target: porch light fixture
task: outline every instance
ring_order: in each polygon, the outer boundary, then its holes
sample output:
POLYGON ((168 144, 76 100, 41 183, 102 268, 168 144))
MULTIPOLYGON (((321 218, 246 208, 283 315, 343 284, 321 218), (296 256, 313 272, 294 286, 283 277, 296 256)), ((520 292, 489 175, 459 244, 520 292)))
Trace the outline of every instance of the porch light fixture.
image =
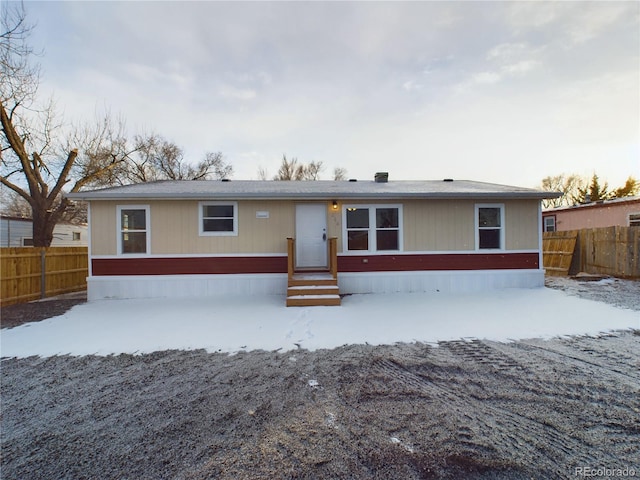
POLYGON ((337 201, 333 200, 332 205, 333 210, 337 210, 338 209, 338 205, 337 201))

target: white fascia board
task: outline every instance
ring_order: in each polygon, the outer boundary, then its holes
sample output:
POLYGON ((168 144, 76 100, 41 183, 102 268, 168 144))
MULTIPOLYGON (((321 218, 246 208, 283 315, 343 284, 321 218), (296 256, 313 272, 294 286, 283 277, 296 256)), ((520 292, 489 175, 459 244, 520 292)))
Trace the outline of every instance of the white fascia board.
POLYGON ((235 200, 317 200, 321 201, 338 200, 359 200, 378 201, 382 199, 416 199, 487 200, 539 200, 552 197, 536 192, 438 192, 424 193, 410 192, 406 193, 398 192, 386 192, 374 193, 364 192, 342 193, 287 193, 281 195, 254 193, 214 192, 209 194, 200 192, 194 193, 186 193, 178 196, 174 194, 139 193, 120 195, 113 193, 86 192, 86 194, 80 193, 67 194, 67 198, 88 201, 111 201, 164 200, 203 200, 212 199, 235 200))

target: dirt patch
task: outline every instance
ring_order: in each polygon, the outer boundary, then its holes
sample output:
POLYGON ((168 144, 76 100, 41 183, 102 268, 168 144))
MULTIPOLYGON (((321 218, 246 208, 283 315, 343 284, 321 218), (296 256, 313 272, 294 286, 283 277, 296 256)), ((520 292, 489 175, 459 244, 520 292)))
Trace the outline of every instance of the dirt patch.
POLYGON ((549 276, 545 278, 545 286, 551 288, 561 290, 570 295, 606 303, 622 308, 640 311, 640 280, 621 279, 612 277, 608 277, 593 281, 592 277, 578 277, 574 278, 566 277, 555 277, 549 276))
POLYGON ((446 478, 573 478, 576 468, 632 468, 640 475, 637 441, 640 431, 640 336, 628 331, 603 336, 498 343, 479 340, 444 342, 437 347, 420 344, 381 346, 353 345, 332 350, 283 352, 242 352, 236 355, 210 354, 203 351, 169 351, 140 356, 136 355, 2 359, 2 479, 101 478, 171 479, 354 478, 394 478, 413 479, 446 478))
POLYGON ((73 294, 64 295, 38 301, 12 305, 1 308, 0 315, 0 328, 12 328, 26 323, 39 321, 61 315, 76 305, 87 302, 86 292, 78 292, 73 294))

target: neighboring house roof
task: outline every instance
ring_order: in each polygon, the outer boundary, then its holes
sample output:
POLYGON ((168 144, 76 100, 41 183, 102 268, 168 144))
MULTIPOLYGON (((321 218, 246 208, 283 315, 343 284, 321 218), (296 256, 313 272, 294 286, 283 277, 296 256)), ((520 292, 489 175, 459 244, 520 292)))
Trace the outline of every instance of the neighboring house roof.
POLYGON ((14 216, 6 215, 2 215, 1 214, 0 219, 4 220, 17 221, 22 221, 32 223, 32 218, 14 216))
POLYGON ((570 206, 565 206, 544 210, 542 214, 549 214, 559 212, 578 210, 600 208, 607 208, 613 206, 629 204, 640 203, 640 196, 629 196, 627 197, 622 197, 610 200, 600 201, 570 206))
POLYGON ((556 198, 562 194, 558 192, 549 192, 526 188, 463 180, 447 181, 393 181, 385 182, 363 181, 192 181, 159 181, 67 194, 69 199, 95 200, 180 199, 200 199, 207 198, 240 199, 366 199, 394 198, 458 199, 471 198, 503 199, 520 198, 533 199, 556 198))
MULTIPOLYGON (((10 222, 18 221, 31 223, 33 222, 32 218, 7 215, 0 215, 0 219, 3 220, 12 221, 10 222)), ((81 223, 75 223, 63 221, 60 221, 55 224, 57 225, 84 228, 88 226, 88 224, 83 222, 81 223)))

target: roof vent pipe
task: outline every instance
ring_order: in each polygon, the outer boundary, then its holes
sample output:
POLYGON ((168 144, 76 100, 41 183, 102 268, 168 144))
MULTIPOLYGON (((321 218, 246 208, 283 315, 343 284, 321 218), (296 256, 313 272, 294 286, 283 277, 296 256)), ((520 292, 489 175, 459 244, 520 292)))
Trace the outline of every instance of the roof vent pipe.
POLYGON ((375 175, 374 179, 376 183, 387 183, 388 181, 388 172, 376 172, 375 175))

